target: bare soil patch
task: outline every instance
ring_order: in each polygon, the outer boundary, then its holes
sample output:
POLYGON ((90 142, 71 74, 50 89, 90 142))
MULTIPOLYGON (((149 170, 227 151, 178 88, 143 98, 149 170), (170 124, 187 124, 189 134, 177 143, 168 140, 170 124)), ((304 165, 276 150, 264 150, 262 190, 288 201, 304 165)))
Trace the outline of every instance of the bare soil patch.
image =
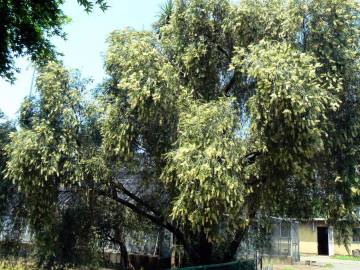
POLYGON ((274 265, 273 268, 273 270, 321 270, 332 269, 330 268, 322 267, 318 266, 300 265, 274 265))

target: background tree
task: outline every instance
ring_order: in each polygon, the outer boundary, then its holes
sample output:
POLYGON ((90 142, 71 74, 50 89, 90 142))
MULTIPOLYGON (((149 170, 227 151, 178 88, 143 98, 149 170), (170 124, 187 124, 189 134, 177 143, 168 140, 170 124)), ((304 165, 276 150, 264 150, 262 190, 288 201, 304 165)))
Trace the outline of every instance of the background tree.
MULTIPOLYGON (((105 65, 109 78, 93 104, 85 102, 81 80, 73 76, 60 65, 53 63, 43 68, 37 81, 39 101, 28 114, 35 113, 29 125, 15 133, 7 150, 8 155, 7 174, 24 192, 34 214, 33 225, 46 224, 49 212, 53 214, 60 189, 87 192, 97 198, 106 198, 172 233, 183 246, 192 264, 226 261, 233 258, 250 225, 273 216, 307 218, 321 215, 335 225, 339 220, 349 225, 356 222, 355 208, 359 203, 359 39, 359 4, 353 0, 315 1, 281 0, 265 1, 251 0, 233 4, 226 0, 178 0, 166 10, 168 19, 159 21, 156 32, 116 31, 110 35, 105 65), (39 189, 43 197, 38 200, 39 189)), ((347 240, 349 236, 344 228, 340 234, 347 240)))
POLYGON ((26 149, 22 150, 13 144, 8 145, 8 151, 23 157, 14 163, 10 160, 7 164, 9 168, 19 161, 24 165, 29 162, 33 165, 25 172, 18 171, 17 186, 24 194, 24 201, 27 211, 26 222, 33 236, 35 255, 38 265, 46 269, 61 268, 71 265, 95 265, 103 259, 99 255, 102 249, 111 245, 120 250, 123 258, 124 270, 129 267, 125 242, 125 236, 136 229, 145 227, 135 224, 141 224, 138 217, 125 211, 123 206, 111 199, 100 196, 101 190, 108 189, 111 177, 123 179, 125 177, 121 171, 112 172, 113 161, 109 160, 105 163, 101 149, 101 140, 99 116, 102 110, 93 102, 86 101, 86 87, 88 80, 81 78, 78 72, 65 70, 60 64, 52 62, 42 69, 37 81, 38 96, 23 101, 20 113, 20 130, 12 135, 12 139, 22 141, 26 149), (42 181, 33 181, 34 177, 41 174, 42 181), (23 142, 22 135, 29 139, 23 142), (23 156, 25 152, 31 156, 23 156))
POLYGON ((23 194, 17 190, 17 187, 9 179, 5 179, 4 174, 7 158, 5 151, 5 147, 10 141, 10 133, 15 131, 14 123, 6 119, 3 113, 0 110, 0 222, 0 230, 3 237, 0 247, 0 256, 9 256, 18 255, 23 251, 19 246, 20 240, 24 237, 26 230, 26 211, 23 194))
MULTIPOLYGON (((55 59, 56 51, 50 40, 51 37, 58 36, 65 39, 65 34, 62 29, 63 25, 70 20, 61 10, 64 0, 41 1, 14 1, 0 0, 0 14, 1 18, 0 31, 0 76, 11 82, 15 80, 15 74, 18 70, 15 65, 14 58, 21 56, 29 56, 32 61, 39 64, 45 63, 48 59, 55 59)), ((96 4, 104 11, 107 7, 105 0, 78 0, 78 3, 88 12, 90 12, 96 4)))

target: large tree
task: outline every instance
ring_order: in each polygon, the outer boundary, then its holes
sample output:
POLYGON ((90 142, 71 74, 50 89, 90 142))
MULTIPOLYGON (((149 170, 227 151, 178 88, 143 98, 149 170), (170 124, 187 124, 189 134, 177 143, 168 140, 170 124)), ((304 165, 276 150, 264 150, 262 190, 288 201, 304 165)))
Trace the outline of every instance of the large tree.
POLYGON ((7 165, 7 173, 25 193, 34 213, 33 218, 42 223, 54 202, 60 189, 87 190, 96 197, 109 199, 173 233, 178 242, 182 244, 193 264, 228 260, 233 257, 249 226, 256 221, 272 216, 307 218, 321 215, 334 224, 356 222, 355 208, 359 203, 359 146, 360 142, 359 35, 359 4, 351 0, 313 1, 247 0, 236 5, 226 0, 179 0, 169 5, 154 32, 138 31, 114 31, 108 39, 109 47, 105 62, 108 79, 92 104, 86 103, 78 79, 54 62, 42 69, 37 81, 39 102, 24 107, 24 115, 30 115, 27 125, 13 135, 7 150, 10 159, 7 165))
MULTIPOLYGON (((56 55, 56 51, 51 41, 51 37, 58 36, 65 39, 65 34, 62 29, 63 25, 70 20, 62 11, 62 7, 64 0, 38 1, 32 0, 28 1, 22 0, 0 0, 0 15, 1 19, 0 28, 0 76, 11 82, 15 80, 15 72, 19 70, 15 65, 15 58, 21 56, 28 56, 34 62, 38 64, 43 64, 50 59, 54 59, 56 55)), ((78 3, 89 13, 93 8, 94 4, 98 5, 103 10, 107 9, 106 0, 78 0, 78 3)))

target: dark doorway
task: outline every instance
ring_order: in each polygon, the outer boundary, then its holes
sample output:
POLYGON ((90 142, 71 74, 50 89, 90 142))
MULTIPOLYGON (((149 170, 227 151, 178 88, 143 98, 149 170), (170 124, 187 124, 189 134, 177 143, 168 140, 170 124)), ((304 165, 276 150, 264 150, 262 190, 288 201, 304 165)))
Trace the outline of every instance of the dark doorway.
POLYGON ((321 255, 329 255, 328 240, 328 228, 326 227, 317 227, 317 231, 318 247, 318 254, 321 255))

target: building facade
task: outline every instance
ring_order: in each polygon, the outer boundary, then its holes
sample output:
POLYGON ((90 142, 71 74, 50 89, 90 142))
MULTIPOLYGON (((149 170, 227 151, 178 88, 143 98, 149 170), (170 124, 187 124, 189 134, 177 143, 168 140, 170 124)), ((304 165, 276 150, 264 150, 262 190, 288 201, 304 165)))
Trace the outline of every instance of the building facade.
POLYGON ((299 245, 300 255, 323 255, 327 256, 342 255, 348 255, 357 254, 360 250, 360 227, 353 228, 352 239, 348 251, 342 243, 337 243, 335 237, 336 232, 333 226, 329 226, 324 219, 315 219, 308 222, 299 222, 299 245))

